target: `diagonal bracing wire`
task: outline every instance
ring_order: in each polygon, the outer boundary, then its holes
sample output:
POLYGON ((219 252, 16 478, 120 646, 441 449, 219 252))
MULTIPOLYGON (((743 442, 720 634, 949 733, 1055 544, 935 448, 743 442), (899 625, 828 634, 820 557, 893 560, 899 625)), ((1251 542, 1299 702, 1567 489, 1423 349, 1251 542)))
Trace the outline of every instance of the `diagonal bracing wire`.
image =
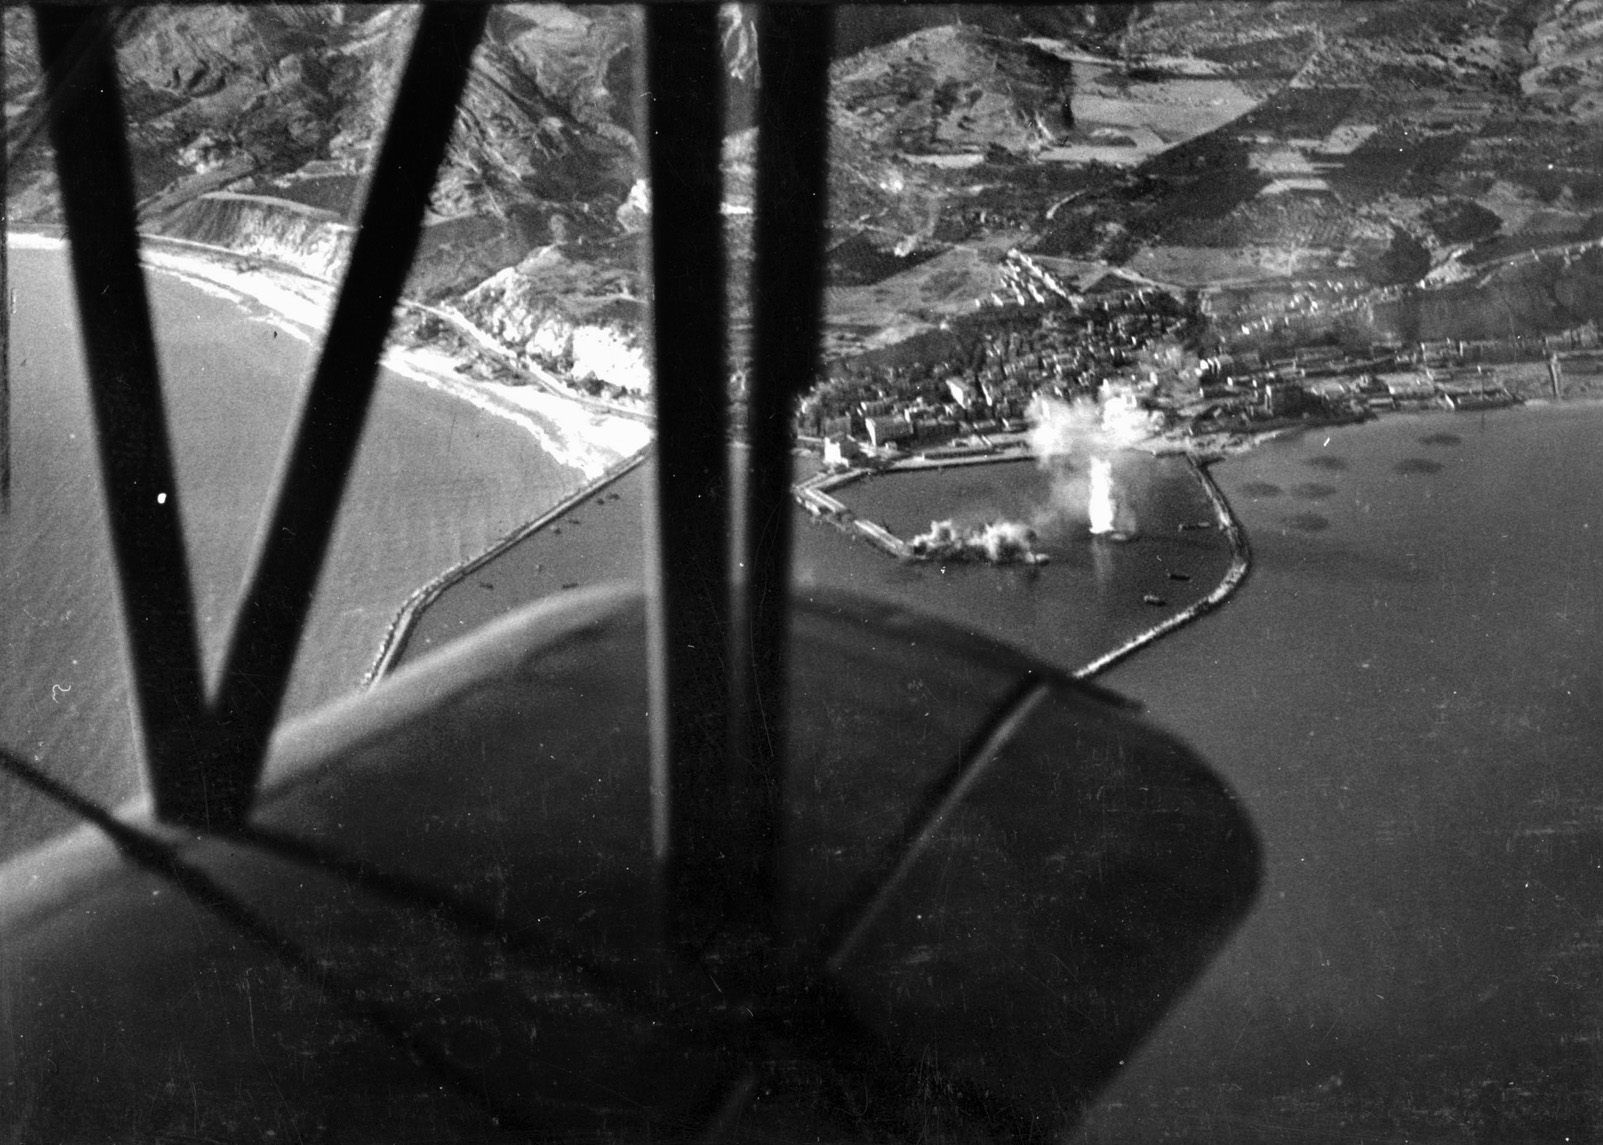
POLYGON ((157 814, 170 821, 224 828, 244 821, 280 707, 377 379, 378 362, 417 243, 425 211, 487 13, 484 4, 444 3, 424 7, 376 164, 383 193, 370 195, 293 443, 281 468, 269 523, 232 631, 216 699, 205 703, 188 572, 135 228, 134 204, 108 16, 95 7, 36 7, 41 58, 47 71, 47 100, 87 350, 104 481, 135 669, 135 686, 157 814))
POLYGON ((284 694, 377 380, 378 363, 418 241, 426 208, 455 120, 457 107, 488 12, 481 4, 439 3, 424 7, 376 162, 372 187, 293 443, 283 464, 270 519, 228 645, 219 693, 212 707, 214 742, 209 746, 208 801, 185 800, 181 817, 206 815, 226 825, 244 820, 284 694))
POLYGON ((206 721, 201 670, 176 486, 135 228, 134 203, 108 15, 100 8, 40 6, 35 10, 40 56, 45 72, 47 109, 68 232, 112 544, 121 587, 137 709, 158 810, 168 815, 185 803, 171 780, 182 771, 190 743, 206 721))
POLYGON ((730 487, 724 309, 725 265, 721 215, 722 59, 717 7, 709 4, 666 4, 647 8, 644 113, 653 204, 649 262, 657 423, 656 477, 648 542, 650 564, 653 841, 659 872, 665 933, 675 946, 694 950, 722 926, 745 890, 724 854, 729 828, 731 578, 729 572, 730 487))
POLYGON ((753 881, 772 911, 780 879, 787 717, 794 401, 811 386, 819 353, 827 198, 828 86, 833 12, 821 5, 772 4, 758 12, 759 124, 756 181, 755 260, 752 303, 755 354, 748 422, 750 443, 744 524, 746 583, 738 618, 739 664, 744 673, 741 710, 744 720, 735 777, 736 804, 744 813, 753 881))

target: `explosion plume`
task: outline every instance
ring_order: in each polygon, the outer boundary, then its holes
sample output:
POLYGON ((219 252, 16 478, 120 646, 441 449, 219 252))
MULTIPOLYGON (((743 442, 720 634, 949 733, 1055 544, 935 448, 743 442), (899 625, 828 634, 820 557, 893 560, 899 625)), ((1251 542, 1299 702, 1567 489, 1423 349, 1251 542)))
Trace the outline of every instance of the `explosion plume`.
POLYGON ((1043 523, 1057 518, 1086 519, 1092 535, 1124 539, 1135 534, 1135 525, 1116 491, 1110 454, 1134 446, 1155 434, 1162 426, 1157 415, 1140 407, 1133 393, 1104 385, 1099 400, 1085 397, 1066 402, 1037 395, 1029 410, 1032 426, 1029 440, 1041 465, 1055 472, 1050 502, 1038 519, 1043 523), (1086 467, 1084 474, 1076 467, 1083 462, 1086 467))
POLYGON ((1045 564, 1049 558, 1033 549, 1038 535, 1033 528, 1021 522, 999 520, 962 531, 950 520, 932 522, 929 530, 911 539, 909 549, 914 558, 949 560, 982 561, 994 564, 1020 563, 1032 565, 1045 564))

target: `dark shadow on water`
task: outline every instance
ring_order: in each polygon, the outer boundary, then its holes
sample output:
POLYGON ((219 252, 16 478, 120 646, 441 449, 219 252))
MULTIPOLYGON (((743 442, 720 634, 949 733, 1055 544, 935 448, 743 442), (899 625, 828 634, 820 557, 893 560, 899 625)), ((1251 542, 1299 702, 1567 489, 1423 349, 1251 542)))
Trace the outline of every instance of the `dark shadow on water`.
POLYGON ((1345 471, 1348 467, 1348 463, 1343 457, 1325 454, 1321 454, 1307 459, 1305 463, 1311 467, 1328 471, 1345 471))
POLYGON ((1281 518, 1284 522, 1294 529, 1305 532, 1321 532, 1329 528, 1330 524, 1329 520, 1321 515, 1310 513, 1304 513, 1281 518))
POLYGON ((886 573, 886 578, 893 581, 907 583, 919 581, 925 579, 930 569, 939 567, 930 564, 918 562, 898 560, 887 556, 887 560, 896 560, 886 573))
POLYGON ((1294 487, 1292 491, 1294 495, 1301 499, 1308 500, 1320 500, 1330 497, 1339 491, 1335 487, 1318 483, 1303 483, 1294 487))
POLYGON ((1432 579, 1431 574, 1403 560, 1382 558, 1371 551, 1345 544, 1338 539, 1341 534, 1330 532, 1324 518, 1309 514, 1305 516, 1319 523, 1310 527, 1293 517, 1282 518, 1283 529, 1255 531, 1252 535, 1252 561, 1255 568, 1276 569, 1281 572, 1346 584, 1424 584, 1432 579))
POLYGON ((1426 475, 1440 473, 1444 467, 1441 463, 1421 458, 1408 458, 1397 463, 1393 468, 1396 473, 1408 475, 1426 475))
POLYGON ((1281 495, 1283 491, 1280 486, 1266 482, 1254 481, 1246 483, 1241 486, 1241 492, 1253 497, 1272 497, 1281 495))
POLYGON ((1420 437, 1418 441, 1422 444, 1428 445, 1455 446, 1461 444, 1463 439, 1458 435, 1446 432, 1437 432, 1420 437))

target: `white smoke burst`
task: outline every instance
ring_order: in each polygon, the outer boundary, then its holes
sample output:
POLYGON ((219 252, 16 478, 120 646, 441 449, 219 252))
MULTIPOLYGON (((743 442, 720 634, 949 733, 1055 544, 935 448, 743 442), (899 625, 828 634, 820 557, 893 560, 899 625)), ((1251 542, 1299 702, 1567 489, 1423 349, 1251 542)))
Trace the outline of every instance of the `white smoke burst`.
POLYGON ((1120 498, 1114 481, 1111 455, 1118 450, 1130 448, 1157 434, 1163 428, 1160 416, 1142 408, 1132 392, 1104 385, 1098 399, 1083 397, 1067 402, 1039 395, 1032 401, 1030 443, 1041 465, 1053 472, 1050 501, 1036 519, 1041 526, 1054 519, 1086 520, 1092 535, 1134 534, 1136 526, 1129 513, 1127 500, 1120 498))
POLYGON ((1033 528, 1021 522, 1002 520, 993 521, 971 529, 960 529, 950 520, 932 522, 929 531, 910 539, 909 548, 913 556, 923 559, 985 561, 994 564, 1020 563, 1033 565, 1046 563, 1048 557, 1033 550, 1038 536, 1033 528))
POLYGON ((1114 498, 1111 461, 1102 457, 1092 457, 1090 464, 1089 495, 1087 501, 1090 531, 1094 536, 1115 533, 1118 514, 1117 504, 1114 498))
POLYGON ((1161 415, 1141 407, 1133 392, 1104 385, 1098 398, 1082 397, 1064 401, 1037 394, 1032 401, 1027 414, 1031 422, 1030 443, 1038 458, 1075 461, 1136 446, 1159 433, 1163 427, 1161 415))

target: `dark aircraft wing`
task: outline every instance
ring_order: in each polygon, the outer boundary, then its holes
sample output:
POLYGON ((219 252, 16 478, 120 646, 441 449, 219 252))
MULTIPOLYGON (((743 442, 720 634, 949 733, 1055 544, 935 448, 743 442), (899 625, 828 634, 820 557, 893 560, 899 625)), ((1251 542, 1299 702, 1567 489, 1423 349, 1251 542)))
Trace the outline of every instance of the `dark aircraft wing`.
POLYGON ((86 826, 0 869, 0 1109, 14 1140, 1032 1140, 1058 1136, 1247 908, 1257 879, 1256 843, 1235 801, 1195 758, 1115 701, 1009 649, 871 602, 790 594, 788 406, 815 361, 821 273, 827 10, 770 8, 761 13, 756 312, 749 502, 731 504, 723 407, 723 269, 718 201, 720 32, 711 6, 658 6, 647 13, 659 453, 654 580, 645 599, 615 591, 536 606, 307 721, 275 731, 277 709, 389 320, 484 12, 467 4, 426 9, 336 312, 216 696, 203 692, 175 511, 142 491, 171 487, 104 14, 94 8, 39 9, 55 134, 154 799, 115 815, 86 804, 13 753, 0 755, 6 774, 76 808, 86 826), (731 576, 727 537, 743 521, 745 576, 731 576))
POLYGON ((653 847, 645 606, 620 590, 544 603, 429 657, 365 694, 279 732, 250 819, 238 832, 201 834, 160 823, 141 805, 21 858, 0 872, 0 902, 13 1053, 6 1098, 31 1140, 156 1139, 169 1118, 315 1138, 388 1142, 425 1123, 449 1141, 505 1131, 558 1141, 689 1137, 735 1094, 749 1098, 741 1137, 1045 1139, 1062 1131, 1248 906, 1256 872, 1253 837, 1232 799, 1192 755, 1112 701, 1019 654, 929 620, 834 596, 797 602, 781 874, 772 938, 761 946, 714 931, 696 936, 691 956, 662 941, 664 902, 653 847))

